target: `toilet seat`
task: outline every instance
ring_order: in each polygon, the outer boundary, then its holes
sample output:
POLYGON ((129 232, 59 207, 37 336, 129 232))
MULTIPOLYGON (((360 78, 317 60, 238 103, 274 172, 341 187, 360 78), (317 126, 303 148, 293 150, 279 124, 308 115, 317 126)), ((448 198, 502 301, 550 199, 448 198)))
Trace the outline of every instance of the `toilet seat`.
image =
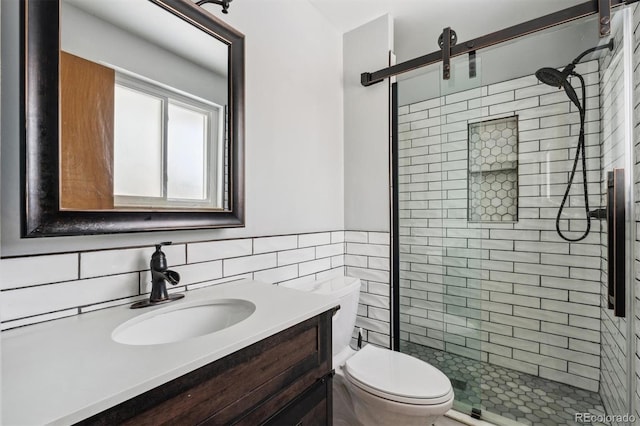
POLYGON ((411 356, 398 352, 382 348, 369 344, 363 348, 347 360, 343 370, 346 378, 352 384, 364 391, 379 397, 400 403, 416 405, 437 405, 446 403, 453 399, 454 395, 450 381, 441 371, 427 363, 411 356))

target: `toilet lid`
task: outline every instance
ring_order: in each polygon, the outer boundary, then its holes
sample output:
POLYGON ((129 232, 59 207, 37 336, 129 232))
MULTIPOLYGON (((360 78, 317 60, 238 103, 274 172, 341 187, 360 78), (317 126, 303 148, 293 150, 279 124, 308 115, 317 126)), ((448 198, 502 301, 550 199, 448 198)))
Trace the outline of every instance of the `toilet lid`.
POLYGON ((445 403, 454 397, 451 382, 441 371, 427 363, 416 358, 402 353, 381 348, 368 344, 345 362, 344 370, 351 383, 368 392, 383 398, 399 402, 422 405, 431 405, 445 403))

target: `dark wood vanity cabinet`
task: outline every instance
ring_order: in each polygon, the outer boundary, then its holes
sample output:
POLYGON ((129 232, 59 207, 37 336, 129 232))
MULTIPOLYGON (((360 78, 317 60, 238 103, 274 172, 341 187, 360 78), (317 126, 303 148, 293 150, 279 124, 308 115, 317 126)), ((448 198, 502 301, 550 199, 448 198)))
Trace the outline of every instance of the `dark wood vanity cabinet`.
POLYGON ((129 400, 78 423, 84 425, 111 425, 115 424, 142 425, 218 425, 226 424, 249 425, 332 425, 332 368, 331 323, 333 309, 303 322, 129 400))

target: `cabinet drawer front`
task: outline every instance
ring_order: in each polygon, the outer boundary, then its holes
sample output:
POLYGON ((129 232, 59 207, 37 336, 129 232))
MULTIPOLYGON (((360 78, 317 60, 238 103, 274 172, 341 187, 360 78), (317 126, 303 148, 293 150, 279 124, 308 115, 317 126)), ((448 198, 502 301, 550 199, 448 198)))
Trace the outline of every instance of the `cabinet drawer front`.
POLYGON ((326 378, 316 382, 313 386, 293 401, 280 412, 265 423, 265 426, 278 426, 285 425, 308 426, 323 426, 331 424, 332 411, 330 402, 332 397, 332 380, 331 376, 327 376, 326 378))
POLYGON ((229 394, 235 397, 230 404, 227 397, 221 405, 219 398, 215 402, 216 408, 208 411, 215 414, 207 419, 204 423, 215 425, 235 423, 242 417, 255 419, 247 424, 253 426, 279 409, 324 374, 320 357, 316 344, 318 340, 317 328, 313 328, 304 332, 295 338, 281 343, 277 346, 274 354, 266 353, 261 354, 258 362, 252 362, 239 366, 237 374, 233 374, 229 383, 229 394), (282 389, 299 388, 293 395, 282 389), (251 383, 243 383, 253 376, 256 380, 251 383), (250 412, 247 417, 247 407, 253 407, 250 412))

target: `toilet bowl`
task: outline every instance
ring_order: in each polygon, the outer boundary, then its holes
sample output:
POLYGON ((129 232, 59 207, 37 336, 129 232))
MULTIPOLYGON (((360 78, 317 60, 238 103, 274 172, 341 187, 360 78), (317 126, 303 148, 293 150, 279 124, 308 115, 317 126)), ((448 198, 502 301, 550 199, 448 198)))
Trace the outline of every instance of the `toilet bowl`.
POLYGON ((333 319, 333 366, 336 372, 334 379, 334 425, 430 425, 450 409, 453 403, 454 393, 450 381, 441 371, 427 363, 409 355, 368 344, 358 351, 352 349, 349 345, 355 324, 360 288, 360 279, 349 277, 338 277, 332 279, 288 286, 301 290, 334 295, 340 302, 340 308, 333 319))

